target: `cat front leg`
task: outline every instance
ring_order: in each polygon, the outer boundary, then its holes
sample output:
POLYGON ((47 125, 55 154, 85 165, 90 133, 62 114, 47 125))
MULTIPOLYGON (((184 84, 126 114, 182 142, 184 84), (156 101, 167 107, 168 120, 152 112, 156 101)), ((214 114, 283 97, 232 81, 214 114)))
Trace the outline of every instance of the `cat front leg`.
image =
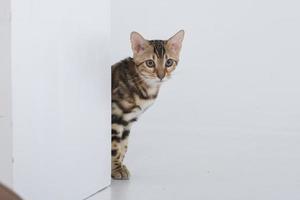
POLYGON ((130 131, 130 129, 125 129, 122 135, 121 146, 121 150, 122 148, 121 153, 122 153, 121 156, 121 161, 123 162, 126 152, 127 154, 128 146, 128 142, 130 131))
POLYGON ((125 114, 122 109, 118 108, 120 107, 114 103, 112 105, 112 153, 111 151, 112 165, 111 176, 113 179, 124 180, 128 180, 130 176, 129 170, 127 168, 123 163, 124 158, 127 151, 128 145, 128 140, 131 127, 132 124, 136 121, 138 116, 141 112, 141 108, 138 106, 136 106, 128 112, 128 110, 125 114))
POLYGON ((116 116, 112 116, 112 140, 111 161, 111 176, 113 179, 122 180, 128 180, 130 176, 130 174, 127 168, 123 163, 124 156, 126 152, 126 150, 125 150, 122 142, 124 141, 123 135, 127 133, 127 131, 124 127, 129 124, 120 121, 120 119, 116 119, 116 116))

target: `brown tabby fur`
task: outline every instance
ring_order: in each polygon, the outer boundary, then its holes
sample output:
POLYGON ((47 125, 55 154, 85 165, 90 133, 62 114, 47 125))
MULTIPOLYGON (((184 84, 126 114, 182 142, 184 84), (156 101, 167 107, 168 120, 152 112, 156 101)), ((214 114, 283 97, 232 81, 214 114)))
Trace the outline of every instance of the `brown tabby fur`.
POLYGON ((165 80, 170 78, 172 72, 174 71, 179 60, 179 54, 184 34, 184 31, 180 31, 168 40, 146 40, 139 34, 135 32, 131 32, 131 41, 133 53, 133 58, 130 57, 119 62, 112 66, 112 152, 112 167, 111 176, 115 179, 129 179, 130 175, 127 167, 123 164, 123 160, 128 147, 128 139, 131 126, 148 107, 152 105, 158 94, 161 85, 165 80))

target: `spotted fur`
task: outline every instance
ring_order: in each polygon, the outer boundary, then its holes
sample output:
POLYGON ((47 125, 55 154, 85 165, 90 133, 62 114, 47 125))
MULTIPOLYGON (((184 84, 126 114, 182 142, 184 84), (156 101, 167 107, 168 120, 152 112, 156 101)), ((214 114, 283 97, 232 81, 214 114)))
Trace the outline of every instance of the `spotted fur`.
POLYGON ((127 168, 123 163, 123 160, 128 147, 128 140, 132 124, 138 120, 141 114, 153 104, 158 95, 162 82, 170 77, 171 74, 175 69, 179 59, 179 54, 184 33, 183 31, 180 31, 168 40, 146 40, 139 34, 134 31, 131 35, 131 41, 133 53, 133 57, 127 58, 117 63, 112 66, 112 109, 111 124, 112 130, 111 134, 112 146, 111 154, 112 158, 112 171, 111 176, 115 179, 129 179, 130 174, 127 168))

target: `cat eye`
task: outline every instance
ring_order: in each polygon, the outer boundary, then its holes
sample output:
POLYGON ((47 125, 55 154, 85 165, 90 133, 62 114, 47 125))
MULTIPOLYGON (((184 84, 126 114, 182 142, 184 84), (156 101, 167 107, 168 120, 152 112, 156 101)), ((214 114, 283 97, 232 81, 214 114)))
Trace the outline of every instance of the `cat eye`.
POLYGON ((165 63, 166 68, 167 67, 171 67, 173 65, 174 61, 172 59, 168 59, 165 63))
POLYGON ((152 60, 147 60, 146 63, 147 66, 151 68, 155 67, 155 62, 152 60))

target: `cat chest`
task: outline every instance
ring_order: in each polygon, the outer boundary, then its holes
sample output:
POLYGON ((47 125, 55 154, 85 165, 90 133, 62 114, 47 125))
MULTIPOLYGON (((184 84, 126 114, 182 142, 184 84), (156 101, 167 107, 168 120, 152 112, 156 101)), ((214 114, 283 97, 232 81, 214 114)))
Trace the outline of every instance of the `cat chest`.
POLYGON ((146 110, 154 103, 154 99, 151 99, 147 100, 138 98, 137 100, 136 98, 135 105, 136 103, 136 108, 131 111, 131 112, 124 115, 124 119, 129 121, 135 119, 139 118, 140 115, 146 110))
POLYGON ((146 99, 144 98, 139 97, 141 96, 135 96, 135 104, 140 107, 142 111, 145 111, 147 109, 153 104, 158 93, 158 88, 156 87, 151 87, 153 88, 148 88, 147 90, 147 94, 146 96, 150 97, 146 99))
POLYGON ((136 98, 136 105, 140 107, 142 111, 145 111, 147 109, 154 103, 154 99, 142 99, 138 98, 137 100, 136 98))

